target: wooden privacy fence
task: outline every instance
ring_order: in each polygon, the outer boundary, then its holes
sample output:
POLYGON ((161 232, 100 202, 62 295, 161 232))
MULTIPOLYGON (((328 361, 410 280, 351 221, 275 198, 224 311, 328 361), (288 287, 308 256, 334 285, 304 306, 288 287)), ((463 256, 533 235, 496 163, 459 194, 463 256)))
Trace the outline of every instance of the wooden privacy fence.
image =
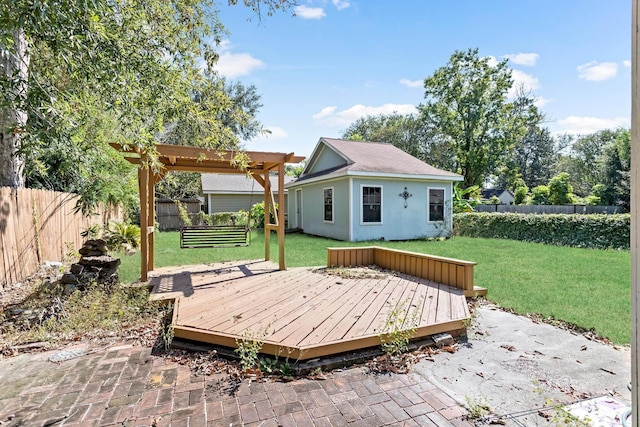
MULTIPOLYGON (((179 230, 183 225, 179 211, 175 201, 166 199, 161 199, 156 201, 156 218, 158 225, 160 231, 164 231, 179 230)), ((182 199, 180 201, 183 205, 191 218, 195 217, 200 211, 200 201, 196 199, 182 199)))
POLYGON ((20 282, 35 272, 44 261, 62 261, 69 249, 78 250, 82 244, 81 232, 95 224, 105 224, 111 219, 121 219, 121 213, 106 209, 99 209, 97 214, 88 217, 79 212, 74 212, 78 196, 74 194, 33 189, 18 189, 7 187, 0 187, 0 288, 7 284, 20 282))
POLYGON ((400 272, 458 288, 464 291, 465 296, 475 296, 486 295, 486 289, 474 286, 473 273, 475 262, 466 261, 374 246, 372 247, 333 248, 328 248, 328 267, 353 267, 374 264, 383 268, 400 272))

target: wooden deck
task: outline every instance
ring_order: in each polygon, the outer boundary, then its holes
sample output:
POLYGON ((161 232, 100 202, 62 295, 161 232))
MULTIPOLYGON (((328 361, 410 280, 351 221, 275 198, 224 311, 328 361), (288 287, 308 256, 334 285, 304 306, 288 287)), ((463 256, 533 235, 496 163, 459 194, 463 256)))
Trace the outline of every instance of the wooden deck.
POLYGON ((323 268, 293 268, 280 272, 277 265, 263 260, 220 264, 158 269, 151 273, 149 281, 153 286, 152 299, 175 299, 173 324, 175 337, 236 348, 236 341, 248 333, 264 341, 262 353, 304 360, 380 345, 380 336, 391 312, 398 306, 418 319, 416 338, 444 332, 457 332, 464 329, 469 313, 463 290, 404 274, 376 273, 366 272, 357 277, 330 274, 323 268))

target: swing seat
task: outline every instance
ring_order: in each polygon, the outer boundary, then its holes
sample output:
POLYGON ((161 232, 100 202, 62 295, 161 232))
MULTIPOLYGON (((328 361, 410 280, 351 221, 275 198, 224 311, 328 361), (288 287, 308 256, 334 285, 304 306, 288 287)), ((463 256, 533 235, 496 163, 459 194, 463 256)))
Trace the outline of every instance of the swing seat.
POLYGON ((180 228, 180 248, 206 248, 229 247, 245 247, 249 245, 248 241, 249 229, 244 226, 226 226, 221 225, 217 226, 189 226, 180 228))

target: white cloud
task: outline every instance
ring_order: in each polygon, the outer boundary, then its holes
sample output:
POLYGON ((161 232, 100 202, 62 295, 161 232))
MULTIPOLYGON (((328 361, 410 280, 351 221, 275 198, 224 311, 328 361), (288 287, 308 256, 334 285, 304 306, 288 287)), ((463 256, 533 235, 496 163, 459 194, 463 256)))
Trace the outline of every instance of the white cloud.
POLYGON ((288 135, 288 134, 283 128, 275 126, 269 126, 264 128, 270 132, 271 133, 265 133, 263 136, 264 139, 274 140, 279 139, 283 139, 289 136, 288 135))
POLYGON ((632 64, 630 60, 625 60, 623 61, 622 61, 624 66, 628 68, 631 67, 632 64))
POLYGON ((422 87, 425 81, 421 80, 414 80, 404 79, 404 78, 400 80, 400 84, 412 88, 418 87, 422 87))
POLYGON ((547 105, 552 102, 552 99, 548 98, 541 97, 537 97, 534 102, 534 105, 539 108, 541 108, 547 105))
POLYGON ((326 14, 322 8, 316 7, 310 7, 302 5, 294 7, 295 15, 305 19, 320 19, 326 16, 326 14))
POLYGON ((540 87, 538 78, 532 75, 519 70, 513 69, 512 74, 513 84, 511 88, 508 92, 508 96, 512 98, 516 96, 518 90, 523 89, 525 93, 534 91, 540 87))
POLYGON ((254 57, 248 53, 236 53, 230 52, 231 48, 231 43, 227 40, 225 40, 220 43, 220 54, 219 59, 214 68, 223 76, 229 78, 234 78, 250 74, 252 72, 265 66, 264 62, 254 57))
POLYGON ((558 121, 558 123, 562 128, 559 133, 582 134, 590 134, 605 129, 612 129, 622 126, 629 127, 629 119, 621 117, 609 118, 605 118, 582 116, 569 116, 558 121))
POLYGON ((597 61, 594 61, 578 66, 577 70, 579 74, 579 78, 590 81, 601 81, 616 77, 618 66, 615 62, 606 62, 598 63, 597 61))
POLYGON ((342 10, 346 8, 350 7, 350 2, 345 0, 332 0, 333 5, 339 10, 342 10))
POLYGON ((512 63, 525 66, 535 66, 536 63, 539 56, 537 53, 519 53, 515 54, 508 54, 503 56, 508 59, 512 63))
POLYGON ((492 56, 487 56, 486 59, 488 59, 488 65, 492 67, 496 67, 497 66, 499 62, 496 57, 492 56))
POLYGON ((361 104, 357 104, 345 110, 338 111, 336 106, 325 107, 319 112, 312 116, 313 119, 323 124, 333 126, 347 126, 360 118, 370 115, 375 115, 396 113, 403 114, 412 114, 417 113, 416 107, 411 104, 384 104, 380 106, 366 106, 361 104))

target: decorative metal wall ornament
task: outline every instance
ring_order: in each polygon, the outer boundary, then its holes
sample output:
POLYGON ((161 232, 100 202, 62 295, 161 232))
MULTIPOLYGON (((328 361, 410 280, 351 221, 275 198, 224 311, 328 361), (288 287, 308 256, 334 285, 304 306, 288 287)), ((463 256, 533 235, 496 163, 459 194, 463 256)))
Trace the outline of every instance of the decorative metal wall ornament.
POLYGON ((404 208, 408 208, 408 204, 407 199, 413 196, 412 195, 412 194, 408 192, 408 191, 407 187, 404 187, 404 191, 398 195, 404 199, 404 208))

